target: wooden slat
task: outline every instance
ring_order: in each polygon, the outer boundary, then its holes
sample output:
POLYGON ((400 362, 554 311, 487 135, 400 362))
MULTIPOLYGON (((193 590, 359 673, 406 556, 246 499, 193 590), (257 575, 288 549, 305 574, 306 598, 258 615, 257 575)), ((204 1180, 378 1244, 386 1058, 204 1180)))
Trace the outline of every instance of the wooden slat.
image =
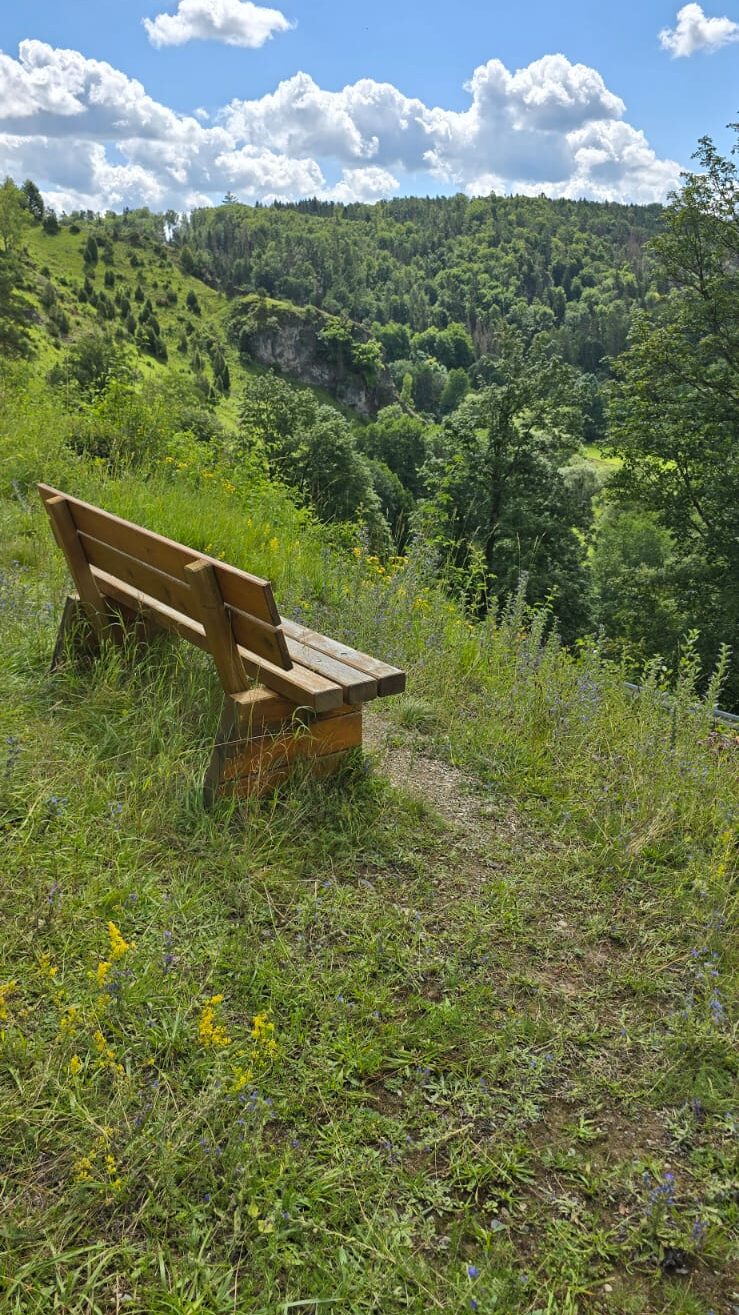
MULTIPOLYGON (((326 711, 339 706, 343 701, 343 689, 303 666, 295 666, 288 672, 257 656, 239 645, 239 652, 247 672, 252 678, 260 680, 288 698, 297 705, 311 708, 317 711, 326 711)), ((104 594, 129 607, 137 608, 164 628, 176 633, 207 652, 209 648, 203 625, 93 566, 92 572, 101 590, 104 594)))
POLYGON ((377 692, 380 697, 404 691, 406 682, 405 672, 321 634, 286 619, 282 617, 282 628, 288 639, 288 648, 292 639, 346 665, 363 672, 377 681, 377 692))
POLYGON ((77 589, 80 601, 97 635, 101 636, 112 624, 105 603, 93 575, 69 508, 68 501, 62 494, 52 496, 45 504, 55 538, 65 557, 77 589))
POLYGON ((91 565, 143 592, 179 612, 196 619, 190 587, 183 579, 176 578, 80 530, 78 535, 91 565))
MULTIPOLYGON (((313 716, 313 712, 296 708, 295 703, 264 686, 258 686, 249 690, 237 693, 231 699, 234 716, 233 723, 238 733, 238 738, 249 739, 267 734, 277 723, 284 727, 297 724, 313 716)), ((321 714, 327 716, 334 715, 332 711, 321 714)))
POLYGON ((306 728, 257 739, 227 761, 224 768, 224 780, 230 780, 255 772, 279 770, 300 758, 313 758, 359 746, 362 742, 362 710, 352 708, 343 715, 316 721, 306 728))
POLYGON ((213 658, 226 694, 232 694, 247 689, 248 678, 226 610, 212 563, 203 561, 188 564, 185 569, 200 612, 200 619, 204 629, 210 652, 213 658))
POLYGON ((226 603, 274 626, 279 626, 280 619, 269 582, 221 562, 216 559, 132 523, 76 498, 70 497, 47 485, 39 484, 38 489, 45 503, 55 496, 65 496, 77 529, 183 582, 185 565, 201 559, 211 562, 217 571, 220 589, 226 603))
POLYGON ((288 638, 287 643, 288 651, 293 662, 306 666, 338 684, 343 688, 346 701, 351 704, 358 704, 376 698, 378 693, 377 681, 363 672, 336 660, 314 648, 288 638))

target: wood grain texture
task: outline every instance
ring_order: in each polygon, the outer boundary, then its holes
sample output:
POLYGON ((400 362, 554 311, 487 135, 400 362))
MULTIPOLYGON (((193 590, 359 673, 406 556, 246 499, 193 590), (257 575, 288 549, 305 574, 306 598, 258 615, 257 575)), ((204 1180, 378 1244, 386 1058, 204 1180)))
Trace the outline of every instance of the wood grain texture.
POLYGON ((301 758, 314 758, 360 746, 362 742, 362 710, 353 708, 340 716, 316 720, 309 726, 298 730, 292 729, 273 736, 265 736, 239 747, 227 761, 224 770, 224 781, 259 772, 268 772, 289 766, 301 758))
MULTIPOLYGON (((269 770, 262 770, 229 780, 219 782, 215 796, 244 798, 265 796, 289 779, 294 763, 269 770)), ((352 750, 336 751, 313 760, 311 766, 311 775, 317 779, 325 779, 335 775, 343 769, 352 750)))
POLYGON ((226 694, 232 694, 246 689, 249 679, 223 601, 214 567, 209 561, 199 561, 187 565, 185 569, 197 606, 209 648, 226 694))
POLYGON ((66 498, 61 494, 49 499, 45 504, 56 540, 63 553, 75 584, 80 601, 97 636, 101 638, 105 632, 114 630, 104 599, 91 572, 91 568, 80 540, 66 498))
MULTIPOLYGON (((239 652, 248 675, 289 698, 293 704, 310 708, 316 711, 324 711, 341 706, 343 702, 343 691, 340 687, 306 668, 294 666, 287 672, 239 647, 239 652)), ((92 568, 95 578, 105 595, 129 607, 139 609, 152 621, 168 631, 179 635, 203 650, 210 651, 203 624, 196 621, 148 596, 97 568, 92 568)))
POLYGON ((403 692, 406 684, 405 672, 346 645, 282 617, 282 627, 288 639, 288 645, 294 641, 340 662, 365 674, 375 680, 377 687, 377 692, 380 697, 403 692))

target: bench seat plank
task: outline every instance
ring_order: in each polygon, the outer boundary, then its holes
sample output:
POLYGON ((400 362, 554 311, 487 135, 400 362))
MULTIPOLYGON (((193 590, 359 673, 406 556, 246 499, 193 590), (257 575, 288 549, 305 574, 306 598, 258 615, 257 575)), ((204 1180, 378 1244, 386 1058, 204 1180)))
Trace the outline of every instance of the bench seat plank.
MULTIPOLYGON (((341 705, 345 698, 342 687, 305 667, 297 665, 287 671, 259 657, 239 644, 239 652, 249 676, 261 680, 299 705, 309 707, 318 712, 327 711, 341 705)), ((181 612, 127 584, 97 567, 92 567, 92 573, 102 594, 151 618, 164 628, 178 634, 203 650, 210 651, 202 624, 181 612)))
POLYGON ((354 704, 369 701, 377 697, 378 689, 376 680, 362 672, 301 643, 288 638, 287 647, 292 661, 313 670, 342 687, 347 703, 354 704))
POLYGON ((377 685, 377 692, 380 697, 404 692, 406 683, 405 672, 321 634, 282 617, 282 628, 288 639, 288 649, 291 641, 296 641, 305 647, 316 651, 364 673, 374 679, 377 685))

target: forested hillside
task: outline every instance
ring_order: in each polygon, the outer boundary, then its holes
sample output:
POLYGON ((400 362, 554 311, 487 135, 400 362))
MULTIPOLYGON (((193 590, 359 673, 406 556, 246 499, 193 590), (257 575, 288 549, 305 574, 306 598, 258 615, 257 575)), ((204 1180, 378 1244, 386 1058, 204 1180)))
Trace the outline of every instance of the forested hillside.
MULTIPOLYGON (((374 329, 389 362, 407 363, 413 376, 416 403, 433 400, 439 381, 416 383, 416 357, 427 357, 444 370, 466 367, 495 350, 504 324, 519 330, 528 342, 541 333, 550 334, 563 358, 584 371, 606 372, 604 357, 616 355, 624 348, 632 307, 647 302, 653 277, 644 244, 657 232, 661 208, 507 197, 470 200, 461 195, 450 198, 393 200, 370 206, 307 202, 256 209, 235 204, 194 212, 182 229, 187 265, 231 295, 252 291, 341 314, 374 329)), ((401 364, 394 369, 402 381, 401 364)))
POLYGON ((666 212, 514 200, 419 202, 347 210, 218 208, 182 223, 175 214, 49 214, 33 181, 0 187, 0 921, 0 1308, 9 1315, 223 1315, 328 1310, 357 1314, 718 1315, 734 1302, 736 1036, 732 1023, 735 986, 736 734, 713 723, 713 704, 738 697, 725 650, 735 619, 739 306, 736 172, 704 143, 701 171, 666 212), (48 668, 69 579, 33 485, 39 479, 272 581, 281 614, 406 669, 408 692, 365 710, 365 748, 328 781, 299 774, 265 798, 203 806, 202 784, 224 703, 210 656, 166 634, 48 668), (231 229, 277 272, 231 282, 231 256, 215 259, 205 238, 231 229), (288 286, 302 234, 328 287, 288 286))
MULTIPOLYGON (((606 650, 635 679, 651 660, 673 679, 687 634, 707 673, 737 634, 736 480, 737 184, 735 167, 703 143, 701 168, 667 209, 515 197, 413 199, 349 206, 314 201, 250 208, 232 201, 190 214, 53 215, 30 179, 19 189, 8 179, 0 197, 0 312, 8 354, 29 355, 73 415, 73 445, 110 463, 141 460, 157 447, 163 429, 243 460, 256 459, 328 524, 347 526, 381 561, 423 543, 436 573, 475 621, 513 598, 524 578, 531 603, 549 606, 568 645, 600 629, 606 650)), ((739 687, 726 655, 725 702, 739 701, 739 687)))

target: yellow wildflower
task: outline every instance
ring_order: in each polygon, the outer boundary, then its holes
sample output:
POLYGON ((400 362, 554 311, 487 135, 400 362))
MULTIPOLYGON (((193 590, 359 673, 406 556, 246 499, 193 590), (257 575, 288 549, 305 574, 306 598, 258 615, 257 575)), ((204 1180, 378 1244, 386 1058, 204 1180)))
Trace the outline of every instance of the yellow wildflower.
POLYGON ((17 981, 11 980, 0 986, 0 1022, 8 1021, 9 1016, 9 1012, 7 1004, 8 998, 17 991, 17 981))
POLYGON ((58 967, 51 964, 49 953, 43 953, 39 959, 39 969, 42 975, 52 980, 58 975, 58 967))
POLYGON ((255 1043, 257 1054, 260 1048, 267 1053, 271 1055, 276 1052, 277 1046, 274 1036, 274 1024, 268 1021, 268 1014, 264 1012, 254 1016, 251 1035, 255 1043))
POLYGON ((121 957, 129 951, 135 949, 135 945, 126 941, 119 929, 114 922, 108 921, 107 928, 110 941, 111 953, 111 959, 115 960, 121 957))
POLYGON ((75 1180, 79 1182, 91 1181, 92 1177, 93 1161, 92 1156, 83 1156, 75 1162, 74 1166, 75 1180))
POLYGON ((231 1044, 231 1039, 218 1020, 216 1011, 223 1001, 223 994, 218 994, 211 997, 207 1003, 203 1006, 198 1023, 198 1033, 201 1044, 207 1048, 225 1047, 231 1044))
POLYGON ((82 1067, 82 1063, 79 1055, 75 1054, 71 1059, 68 1066, 69 1072, 71 1077, 76 1077, 79 1073, 82 1067))
POLYGON ((111 961, 101 961, 98 964, 95 974, 95 978, 98 986, 102 989, 108 974, 112 966, 111 961))
POLYGON ((77 1006, 71 1005, 65 1008, 60 1015, 59 1030, 64 1035, 74 1035, 77 1030, 79 1023, 79 1010, 77 1006))
POLYGON ((112 1072, 120 1074, 124 1072, 123 1066, 116 1061, 116 1052, 114 1048, 109 1045, 101 1030, 99 1029, 93 1033, 93 1042, 100 1057, 98 1064, 104 1068, 109 1068, 112 1072))
POLYGON ((253 1079, 253 1070, 250 1068, 245 1069, 240 1066, 233 1067, 234 1083, 231 1089, 231 1094, 237 1094, 245 1088, 253 1079))

